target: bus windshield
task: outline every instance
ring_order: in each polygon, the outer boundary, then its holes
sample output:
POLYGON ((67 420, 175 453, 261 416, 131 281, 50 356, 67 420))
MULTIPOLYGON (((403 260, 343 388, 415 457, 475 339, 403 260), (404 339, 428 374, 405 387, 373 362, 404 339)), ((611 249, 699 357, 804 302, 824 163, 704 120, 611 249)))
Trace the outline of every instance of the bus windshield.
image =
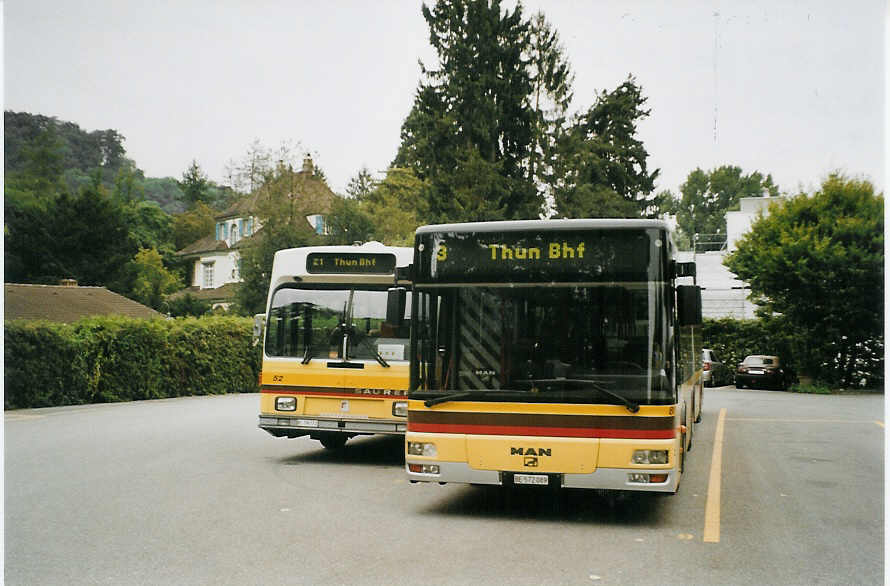
POLYGON ((430 289, 417 293, 419 301, 418 347, 421 355, 417 392, 473 392, 473 399, 510 400, 517 392, 527 396, 523 400, 549 402, 623 402, 618 397, 641 404, 666 404, 674 401, 670 356, 664 354, 667 333, 665 286, 664 282, 514 287, 486 286, 430 289))
POLYGON ((280 288, 273 295, 267 320, 265 351, 268 356, 300 358, 307 362, 313 358, 348 360, 407 360, 408 321, 397 327, 386 323, 387 291, 385 287, 350 286, 346 285, 338 288, 311 289, 303 288, 280 288))

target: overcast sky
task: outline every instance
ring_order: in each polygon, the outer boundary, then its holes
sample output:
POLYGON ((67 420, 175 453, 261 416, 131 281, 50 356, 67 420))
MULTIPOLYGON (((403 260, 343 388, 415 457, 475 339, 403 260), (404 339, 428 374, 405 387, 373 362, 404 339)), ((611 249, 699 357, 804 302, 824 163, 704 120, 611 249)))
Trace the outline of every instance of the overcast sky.
MULTIPOLYGON (((193 0, 146 2, 139 0, 7 0, 4 4, 4 109, 54 116, 92 130, 112 128, 124 135, 127 153, 149 177, 180 176, 194 158, 214 181, 223 181, 226 163, 242 158, 255 138, 270 148, 291 140, 315 154, 333 189, 341 193, 361 167, 384 171, 397 152, 401 123, 409 112, 420 75, 418 60, 435 64, 419 2, 400 0, 261 1, 193 0)), ((784 191, 813 190, 833 169, 869 179, 884 190, 885 1, 603 1, 537 0, 523 3, 526 14, 542 10, 560 36, 575 73, 573 112, 588 108, 599 91, 613 89, 632 73, 648 98, 652 116, 639 127, 653 167, 662 169, 657 188, 676 190, 691 170, 730 164, 771 174, 784 191)))

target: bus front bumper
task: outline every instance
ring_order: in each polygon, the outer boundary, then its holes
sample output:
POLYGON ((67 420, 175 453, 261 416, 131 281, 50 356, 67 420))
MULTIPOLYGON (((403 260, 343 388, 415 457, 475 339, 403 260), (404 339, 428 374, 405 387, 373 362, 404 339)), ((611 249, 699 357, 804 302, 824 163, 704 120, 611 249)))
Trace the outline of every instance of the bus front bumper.
POLYGON ((303 416, 299 417, 289 417, 278 415, 260 415, 258 427, 277 437, 289 437, 293 438, 320 432, 340 432, 352 435, 371 434, 381 434, 404 435, 407 423, 400 421, 393 421, 338 419, 328 419, 303 416))
MULTIPOLYGON (((557 477, 559 486, 565 488, 574 488, 672 493, 677 491, 679 480, 677 471, 661 469, 655 470, 600 468, 591 473, 581 474, 566 474, 548 475, 557 477), (652 483, 632 482, 629 474, 667 474, 666 482, 652 483)), ((408 466, 413 462, 406 462, 406 471, 410 482, 437 482, 442 484, 452 482, 457 483, 487 485, 508 485, 513 472, 504 472, 493 470, 482 470, 471 468, 467 463, 455 462, 432 462, 426 460, 415 463, 439 465, 439 474, 412 473, 408 466)))

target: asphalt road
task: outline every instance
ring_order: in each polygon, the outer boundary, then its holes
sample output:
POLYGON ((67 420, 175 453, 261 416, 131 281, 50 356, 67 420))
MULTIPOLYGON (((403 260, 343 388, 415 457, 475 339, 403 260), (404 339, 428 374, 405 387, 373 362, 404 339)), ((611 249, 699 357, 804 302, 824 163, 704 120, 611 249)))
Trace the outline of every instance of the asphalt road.
POLYGON ((586 491, 506 490, 455 485, 410 485, 404 478, 401 438, 371 437, 351 440, 344 452, 326 452, 316 441, 275 439, 256 428, 258 395, 236 395, 8 412, 5 416, 5 579, 7 584, 823 584, 882 584, 884 570, 883 395, 811 396, 727 388, 706 390, 703 422, 698 426, 679 495, 614 499, 586 491))

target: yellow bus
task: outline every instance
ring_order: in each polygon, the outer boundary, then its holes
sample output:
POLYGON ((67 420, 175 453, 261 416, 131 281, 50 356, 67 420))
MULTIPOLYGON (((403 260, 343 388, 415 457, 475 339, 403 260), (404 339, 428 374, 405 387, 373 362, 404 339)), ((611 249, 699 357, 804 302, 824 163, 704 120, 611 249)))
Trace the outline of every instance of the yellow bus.
POLYGON ((628 491, 676 492, 702 404, 700 323, 701 299, 693 263, 676 263, 670 228, 657 220, 598 220, 588 219, 470 223, 426 226, 417 229, 413 266, 412 357, 406 440, 406 471, 410 481, 499 485, 536 485, 628 491))
POLYGON ((260 389, 259 427, 276 437, 294 438, 304 436, 319 440, 328 449, 342 448, 350 437, 369 434, 405 434, 406 399, 409 376, 409 323, 404 318, 410 300, 401 288, 401 296, 386 293, 394 286, 397 267, 409 265, 413 252, 411 248, 386 246, 372 242, 357 246, 317 246, 282 250, 275 253, 267 306, 260 389), (388 298, 395 301, 387 321, 388 298))

